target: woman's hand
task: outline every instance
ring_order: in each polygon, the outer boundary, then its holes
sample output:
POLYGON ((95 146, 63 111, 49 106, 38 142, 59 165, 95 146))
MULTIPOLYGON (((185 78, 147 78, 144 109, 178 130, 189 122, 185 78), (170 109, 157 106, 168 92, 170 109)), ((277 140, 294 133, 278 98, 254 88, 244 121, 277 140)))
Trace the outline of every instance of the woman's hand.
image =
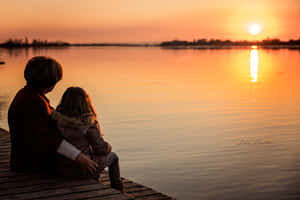
POLYGON ((81 153, 77 156, 76 160, 85 172, 87 171, 92 175, 94 175, 96 173, 98 166, 98 164, 89 158, 89 157, 82 153, 81 153))

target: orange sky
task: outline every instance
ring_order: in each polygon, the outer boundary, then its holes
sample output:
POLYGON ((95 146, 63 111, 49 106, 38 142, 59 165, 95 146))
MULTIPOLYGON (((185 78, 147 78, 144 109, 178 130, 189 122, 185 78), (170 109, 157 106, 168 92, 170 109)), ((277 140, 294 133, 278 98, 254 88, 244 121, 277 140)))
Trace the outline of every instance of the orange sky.
POLYGON ((73 42, 157 42, 165 40, 180 39, 216 38, 237 40, 244 39, 262 39, 268 37, 276 37, 286 40, 292 38, 296 39, 300 38, 300 0, 202 0, 111 0, 107 1, 101 0, 10 0, 1 3, 0 11, 1 15, 0 20, 0 41, 4 41, 10 37, 21 37, 38 38, 52 40, 61 40, 73 42), (256 36, 252 36, 248 31, 248 24, 255 23, 261 24, 262 28, 262 32, 256 36))

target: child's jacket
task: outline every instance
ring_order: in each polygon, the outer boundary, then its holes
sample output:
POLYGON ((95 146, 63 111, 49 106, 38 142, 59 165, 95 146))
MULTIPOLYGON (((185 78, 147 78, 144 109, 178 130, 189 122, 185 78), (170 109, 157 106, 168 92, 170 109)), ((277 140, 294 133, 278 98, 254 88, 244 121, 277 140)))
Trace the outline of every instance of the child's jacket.
MULTIPOLYGON (((99 172, 103 170, 106 166, 107 155, 110 151, 110 144, 106 142, 100 134, 98 122, 96 120, 92 123, 87 123, 75 118, 68 117, 56 111, 52 111, 51 118, 57 121, 57 125, 59 130, 64 138, 73 145, 77 147, 83 153, 88 156, 99 164, 99 172)), ((61 173, 66 176, 76 176, 85 175, 85 174, 77 163, 61 156, 58 161, 58 168, 61 173)))

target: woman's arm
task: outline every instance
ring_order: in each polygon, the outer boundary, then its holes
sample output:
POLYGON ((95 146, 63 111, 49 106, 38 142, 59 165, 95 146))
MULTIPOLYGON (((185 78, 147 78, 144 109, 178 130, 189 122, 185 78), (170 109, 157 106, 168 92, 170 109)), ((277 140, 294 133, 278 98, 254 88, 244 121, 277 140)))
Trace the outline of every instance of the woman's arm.
POLYGON ((64 156, 69 159, 74 160, 76 160, 77 156, 80 154, 80 150, 79 150, 74 146, 70 143, 64 139, 63 139, 60 144, 58 148, 57 149, 57 153, 58 153, 64 156))
POLYGON ((98 165, 98 164, 92 160, 87 156, 82 153, 74 146, 65 140, 63 139, 59 146, 56 152, 72 160, 74 160, 79 163, 80 166, 84 169, 89 171, 91 173, 89 174, 93 174, 97 171, 98 165))

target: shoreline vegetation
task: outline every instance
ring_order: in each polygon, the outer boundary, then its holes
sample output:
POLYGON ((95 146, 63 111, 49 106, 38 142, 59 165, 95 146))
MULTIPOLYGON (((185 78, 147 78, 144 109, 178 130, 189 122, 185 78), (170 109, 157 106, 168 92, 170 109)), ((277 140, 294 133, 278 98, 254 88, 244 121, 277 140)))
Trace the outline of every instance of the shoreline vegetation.
POLYGON ((211 40, 203 39, 190 41, 182 40, 177 40, 162 42, 159 46, 166 49, 222 49, 243 48, 251 48, 256 47, 254 48, 273 49, 280 49, 284 48, 289 49, 299 49, 300 51, 300 38, 297 40, 282 41, 279 39, 274 39, 266 38, 268 39, 253 41, 242 40, 240 41, 223 40, 215 39, 209 39, 211 40))
POLYGON ((276 38, 275 39, 269 38, 263 40, 251 41, 243 40, 237 41, 214 39, 202 39, 190 41, 184 40, 180 40, 164 41, 160 43, 97 43, 72 43, 61 41, 53 41, 55 42, 45 40, 33 39, 30 43, 27 37, 23 39, 10 39, 0 44, 0 48, 14 49, 17 48, 51 48, 49 47, 61 48, 75 46, 99 46, 106 47, 104 46, 127 47, 160 47, 166 49, 220 49, 243 48, 247 48, 255 46, 255 47, 271 49, 279 49, 283 48, 294 49, 300 49, 300 38, 297 40, 282 41, 276 38))

